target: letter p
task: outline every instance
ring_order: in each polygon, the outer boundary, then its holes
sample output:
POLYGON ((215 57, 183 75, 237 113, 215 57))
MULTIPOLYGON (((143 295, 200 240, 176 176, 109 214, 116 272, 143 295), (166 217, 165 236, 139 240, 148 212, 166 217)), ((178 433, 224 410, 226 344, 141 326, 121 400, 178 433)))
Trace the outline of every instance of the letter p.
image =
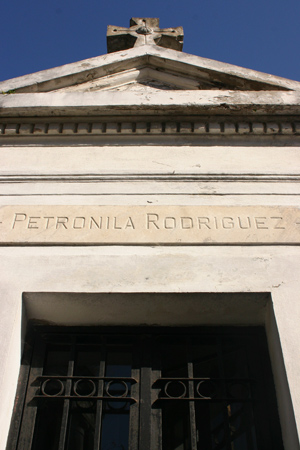
POLYGON ((15 213, 14 221, 13 222, 12 229, 16 228, 15 227, 16 222, 21 222, 26 220, 27 216, 26 214, 22 213, 15 213))

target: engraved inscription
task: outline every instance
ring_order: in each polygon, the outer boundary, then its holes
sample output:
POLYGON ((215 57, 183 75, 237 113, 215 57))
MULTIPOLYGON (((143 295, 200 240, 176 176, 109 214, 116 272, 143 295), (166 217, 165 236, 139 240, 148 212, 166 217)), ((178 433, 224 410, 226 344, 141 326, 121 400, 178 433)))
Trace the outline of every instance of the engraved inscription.
POLYGON ((189 244, 205 245, 222 244, 300 244, 300 208, 290 207, 260 206, 166 206, 160 205, 114 206, 61 206, 35 206, 0 206, 0 220, 1 226, 0 245, 13 244, 49 245, 53 244, 66 245, 146 244, 150 245, 172 244, 176 245, 189 244))
POLYGON ((51 228, 55 228, 74 229, 78 230, 87 228, 90 229, 94 228, 110 230, 108 229, 118 230, 135 229, 133 218, 129 216, 124 220, 122 220, 117 217, 109 217, 111 216, 103 217, 101 216, 96 218, 92 216, 91 217, 79 216, 72 217, 68 216, 30 216, 24 213, 15 213, 12 224, 12 229, 21 229, 21 228, 45 230, 51 228))
POLYGON ((283 217, 251 216, 235 216, 214 217, 210 216, 196 217, 191 217, 187 216, 181 217, 177 217, 165 216, 153 213, 147 213, 146 218, 146 229, 158 229, 156 230, 164 229, 193 229, 193 228, 201 230, 206 229, 210 230, 225 229, 249 229, 254 228, 258 230, 263 229, 285 229, 284 221, 283 217))

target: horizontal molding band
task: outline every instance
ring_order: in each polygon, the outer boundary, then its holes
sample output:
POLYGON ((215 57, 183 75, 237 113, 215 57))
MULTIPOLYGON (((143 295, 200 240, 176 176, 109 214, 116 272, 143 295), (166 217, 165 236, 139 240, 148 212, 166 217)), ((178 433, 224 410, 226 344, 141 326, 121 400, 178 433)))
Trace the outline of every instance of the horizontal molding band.
POLYGON ((71 136, 78 135, 82 136, 87 135, 99 136, 104 135, 192 135, 287 135, 300 134, 300 122, 289 122, 285 121, 263 122, 252 121, 240 122, 215 121, 201 122, 194 121, 180 122, 175 121, 139 122, 110 122, 106 121, 80 122, 40 122, 24 123, 15 121, 15 123, 0 123, 0 135, 3 136, 71 136))
POLYGON ((175 173, 169 174, 164 174, 82 174, 73 175, 69 174, 56 174, 34 175, 29 174, 13 175, 0 175, 0 183, 39 182, 67 182, 71 183, 84 182, 126 182, 130 181, 137 182, 149 181, 176 182, 277 182, 300 182, 300 174, 214 174, 185 174, 175 173))

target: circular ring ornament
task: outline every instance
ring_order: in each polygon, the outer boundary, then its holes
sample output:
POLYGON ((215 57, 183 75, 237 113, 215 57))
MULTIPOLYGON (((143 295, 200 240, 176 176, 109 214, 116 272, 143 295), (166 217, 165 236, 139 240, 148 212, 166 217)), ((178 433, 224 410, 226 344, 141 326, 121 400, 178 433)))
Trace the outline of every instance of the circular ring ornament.
POLYGON ((58 379, 48 379, 43 382, 41 386, 41 390, 42 394, 48 397, 56 397, 62 395, 64 391, 64 385, 62 381, 58 379), (54 390, 54 393, 49 392, 49 386, 52 391, 54 390), (47 390, 47 385, 48 387, 48 393, 47 390), (52 385, 49 384, 52 383, 52 385))
POLYGON ((207 399, 213 398, 216 396, 217 392, 217 388, 215 383, 209 380, 203 380, 198 383, 196 387, 196 391, 200 398, 207 399))
POLYGON ((81 397, 89 397, 94 396, 96 392, 96 388, 95 384, 92 380, 88 379, 89 380, 82 379, 80 379, 75 382, 74 387, 73 389, 76 396, 81 397), (88 386, 82 386, 82 383, 87 383, 85 384, 90 385, 91 389, 87 389, 85 393, 84 390, 88 386), (78 391, 78 389, 82 391, 80 394, 78 391))
POLYGON ((112 380, 108 382, 105 388, 106 393, 109 397, 114 398, 123 398, 127 397, 129 390, 128 391, 128 386, 125 381, 119 380, 112 380), (124 386, 125 389, 124 390, 123 394, 119 395, 113 395, 110 391, 111 386, 115 384, 118 384, 124 386))
POLYGON ((167 382, 164 388, 165 395, 169 398, 173 398, 174 399, 179 398, 183 398, 185 397, 187 392, 186 385, 181 381, 170 381, 168 382, 167 382), (175 392, 178 395, 174 395, 175 392), (173 390, 173 394, 172 396, 172 392, 173 390))

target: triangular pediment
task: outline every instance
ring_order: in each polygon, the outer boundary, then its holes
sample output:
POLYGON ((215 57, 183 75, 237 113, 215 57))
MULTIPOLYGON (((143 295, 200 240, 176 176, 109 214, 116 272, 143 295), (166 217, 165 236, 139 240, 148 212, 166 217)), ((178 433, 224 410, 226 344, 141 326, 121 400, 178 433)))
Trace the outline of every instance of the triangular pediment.
POLYGON ((82 83, 70 86, 56 90, 56 92, 77 92, 110 91, 141 91, 180 90, 216 89, 218 86, 203 80, 197 79, 184 74, 162 70, 157 70, 157 67, 149 65, 143 67, 139 67, 122 71, 109 75, 101 77, 82 83))
POLYGON ((13 79, 0 83, 0 92, 4 93, 75 92, 112 91, 133 91, 140 92, 170 90, 204 90, 273 91, 300 90, 300 83, 278 77, 184 53, 152 45, 146 45, 125 51, 117 52, 78 62, 13 79))

